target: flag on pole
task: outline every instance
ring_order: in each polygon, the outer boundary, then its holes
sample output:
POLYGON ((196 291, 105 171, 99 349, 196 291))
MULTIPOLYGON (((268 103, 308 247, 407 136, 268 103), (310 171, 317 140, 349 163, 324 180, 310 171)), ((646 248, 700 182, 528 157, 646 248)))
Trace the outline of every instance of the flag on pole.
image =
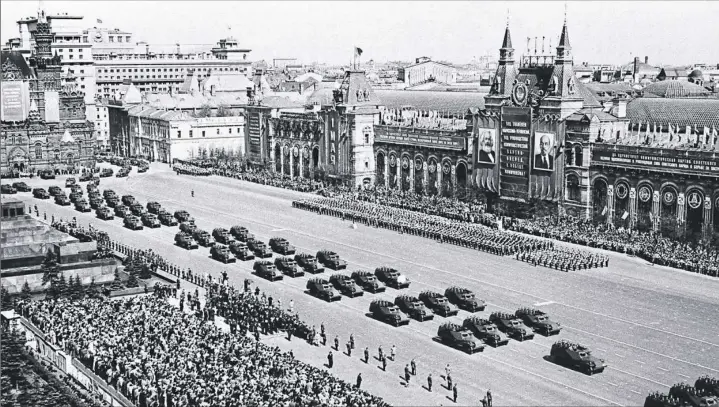
POLYGON ((357 47, 355 47, 354 52, 356 57, 358 57, 362 55, 363 51, 361 48, 357 47))
POLYGON ((626 220, 629 215, 629 214, 626 210, 622 216, 622 220, 626 220))
POLYGON ((103 24, 103 21, 102 20, 98 18, 97 20, 96 20, 98 24, 103 24))
POLYGON ((606 214, 608 209, 606 205, 605 206, 601 214, 603 217, 606 214))

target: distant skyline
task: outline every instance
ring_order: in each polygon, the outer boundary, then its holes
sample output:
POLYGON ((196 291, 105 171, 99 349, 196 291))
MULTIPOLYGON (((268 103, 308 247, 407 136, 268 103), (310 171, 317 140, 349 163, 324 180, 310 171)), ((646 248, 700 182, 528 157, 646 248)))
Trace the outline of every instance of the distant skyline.
MULTIPOLYGON (((99 26, 132 32, 135 40, 158 44, 213 44, 230 33, 245 47, 252 49, 250 59, 270 61, 274 58, 296 58, 302 63, 323 62, 331 64, 348 64, 356 46, 363 49, 362 61, 412 60, 421 56, 463 64, 486 54, 497 60, 509 10, 511 34, 516 57, 525 54, 529 36, 534 49, 534 37, 546 37, 545 44, 555 47, 563 24, 565 2, 297 2, 115 1, 46 1, 43 6, 48 14, 65 13, 84 16, 84 28, 99 26)), ((648 55, 650 64, 660 65, 719 64, 719 25, 715 22, 719 11, 719 2, 702 1, 688 2, 649 1, 623 2, 567 2, 569 35, 576 65, 585 62, 600 64, 626 64, 636 56, 643 60, 648 55)), ((8 39, 19 36, 16 20, 37 14, 38 1, 4 1, 0 2, 0 23, 3 45, 8 39)))

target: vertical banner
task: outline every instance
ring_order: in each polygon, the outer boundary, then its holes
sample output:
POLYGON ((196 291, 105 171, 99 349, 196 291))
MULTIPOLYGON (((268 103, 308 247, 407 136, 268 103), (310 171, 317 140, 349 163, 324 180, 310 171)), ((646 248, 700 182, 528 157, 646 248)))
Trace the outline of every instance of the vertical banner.
POLYGON ((531 120, 532 115, 531 108, 515 107, 502 107, 501 119, 500 156, 500 195, 508 198, 525 202, 528 198, 529 190, 530 152, 531 120))
POLYGON ((56 91, 44 91, 45 111, 45 121, 48 123, 54 123, 60 121, 59 99, 59 93, 56 91))
POLYGON ((1 120, 9 122, 16 121, 23 121, 27 119, 29 111, 29 95, 27 83, 20 81, 3 81, 1 84, 1 92, 2 96, 1 103, 1 120))
POLYGON ((250 111, 248 115, 248 122, 249 144, 249 152, 252 154, 261 154, 261 139, 260 112, 254 111, 250 111))
POLYGON ((532 195, 533 197, 546 200, 550 200, 554 199, 556 194, 554 176, 557 164, 556 162, 558 146, 557 135, 551 132, 545 132, 535 131, 532 140, 532 174, 530 178, 534 189, 532 195))

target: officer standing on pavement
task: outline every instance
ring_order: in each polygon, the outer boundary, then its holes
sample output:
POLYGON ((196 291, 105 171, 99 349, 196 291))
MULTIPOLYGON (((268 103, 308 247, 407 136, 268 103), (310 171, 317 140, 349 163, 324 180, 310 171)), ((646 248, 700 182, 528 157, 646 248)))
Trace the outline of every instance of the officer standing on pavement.
POLYGON ((383 371, 386 371, 387 363, 387 359, 385 355, 384 357, 383 355, 382 360, 383 371))
POLYGON ((364 361, 367 365, 369 358, 369 350, 367 346, 364 350, 364 361))
POLYGON ((339 340, 337 334, 334 339, 334 346, 335 350, 339 351, 339 340))
POLYGON ((456 403, 457 401, 457 387, 456 382, 453 387, 453 402, 456 403))
POLYGON ((361 373, 359 373, 357 377, 356 384, 356 386, 358 389, 361 388, 362 378, 361 373))
POLYGON ((432 374, 430 373, 427 378, 428 391, 431 392, 432 392, 432 374))
POLYGON ((412 358, 410 366, 411 366, 411 371, 412 375, 416 376, 416 365, 415 360, 416 359, 412 358))
POLYGON ((492 396, 491 391, 489 388, 487 391, 486 397, 487 403, 487 407, 492 407, 492 396))
POLYGON ((409 386, 410 380, 410 372, 409 365, 406 365, 404 370, 405 376, 406 385, 409 386))
POLYGON ((331 368, 333 367, 333 355, 332 351, 329 351, 327 358, 328 360, 328 367, 331 368))
POLYGON ((351 356, 352 347, 350 342, 349 342, 346 344, 347 352, 348 357, 352 357, 351 356))

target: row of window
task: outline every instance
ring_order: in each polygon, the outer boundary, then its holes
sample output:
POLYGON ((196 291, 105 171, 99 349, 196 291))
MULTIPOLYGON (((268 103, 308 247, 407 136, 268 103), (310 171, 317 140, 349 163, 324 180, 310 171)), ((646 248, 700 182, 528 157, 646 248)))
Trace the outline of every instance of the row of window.
MULTIPOLYGON (((177 134, 177 138, 181 138, 182 136, 182 131, 178 129, 177 134)), ((222 129, 218 128, 216 130, 216 134, 219 135, 221 134, 221 130, 222 129)), ((192 138, 193 136, 193 130, 189 130, 189 137, 192 138)), ((202 129, 202 137, 206 137, 206 131, 202 129)), ((228 128, 228 134, 232 134, 232 128, 228 128)), ((237 127, 237 134, 241 134, 241 129, 237 127)))
MULTIPOLYGON (((121 76, 111 76, 98 76, 98 79, 119 80, 125 78, 125 75, 121 76)), ((164 75, 164 77, 161 75, 147 75, 147 79, 164 79, 168 79, 168 75, 164 75)), ((145 79, 145 75, 127 75, 127 78, 140 79, 145 79)), ((173 79, 173 78, 177 79, 183 77, 180 75, 169 75, 169 79, 173 79)))
MULTIPOLYGON (((230 67, 199 67, 197 68, 189 68, 191 69, 195 69, 198 71, 209 71, 213 70, 220 71, 238 71, 241 69, 237 67, 234 68, 230 67)), ((147 68, 147 72, 184 72, 186 68, 147 68)), ((127 69, 123 68, 121 72, 119 67, 117 69, 117 73, 124 72, 138 72, 138 68, 129 68, 127 69)), ((115 73, 115 69, 103 69, 105 70, 98 69, 98 73, 115 73)), ((145 68, 139 68, 139 72, 145 72, 145 68)))
MULTIPOLYGON (((117 38, 117 43, 122 43, 123 41, 123 37, 125 40, 125 42, 130 43, 131 41, 131 36, 124 36, 119 35, 115 36, 110 35, 109 37, 108 35, 108 41, 111 42, 115 42, 115 38, 117 38)), ((83 36, 82 38, 82 42, 84 43, 88 43, 89 41, 89 37, 87 36, 83 36)))

